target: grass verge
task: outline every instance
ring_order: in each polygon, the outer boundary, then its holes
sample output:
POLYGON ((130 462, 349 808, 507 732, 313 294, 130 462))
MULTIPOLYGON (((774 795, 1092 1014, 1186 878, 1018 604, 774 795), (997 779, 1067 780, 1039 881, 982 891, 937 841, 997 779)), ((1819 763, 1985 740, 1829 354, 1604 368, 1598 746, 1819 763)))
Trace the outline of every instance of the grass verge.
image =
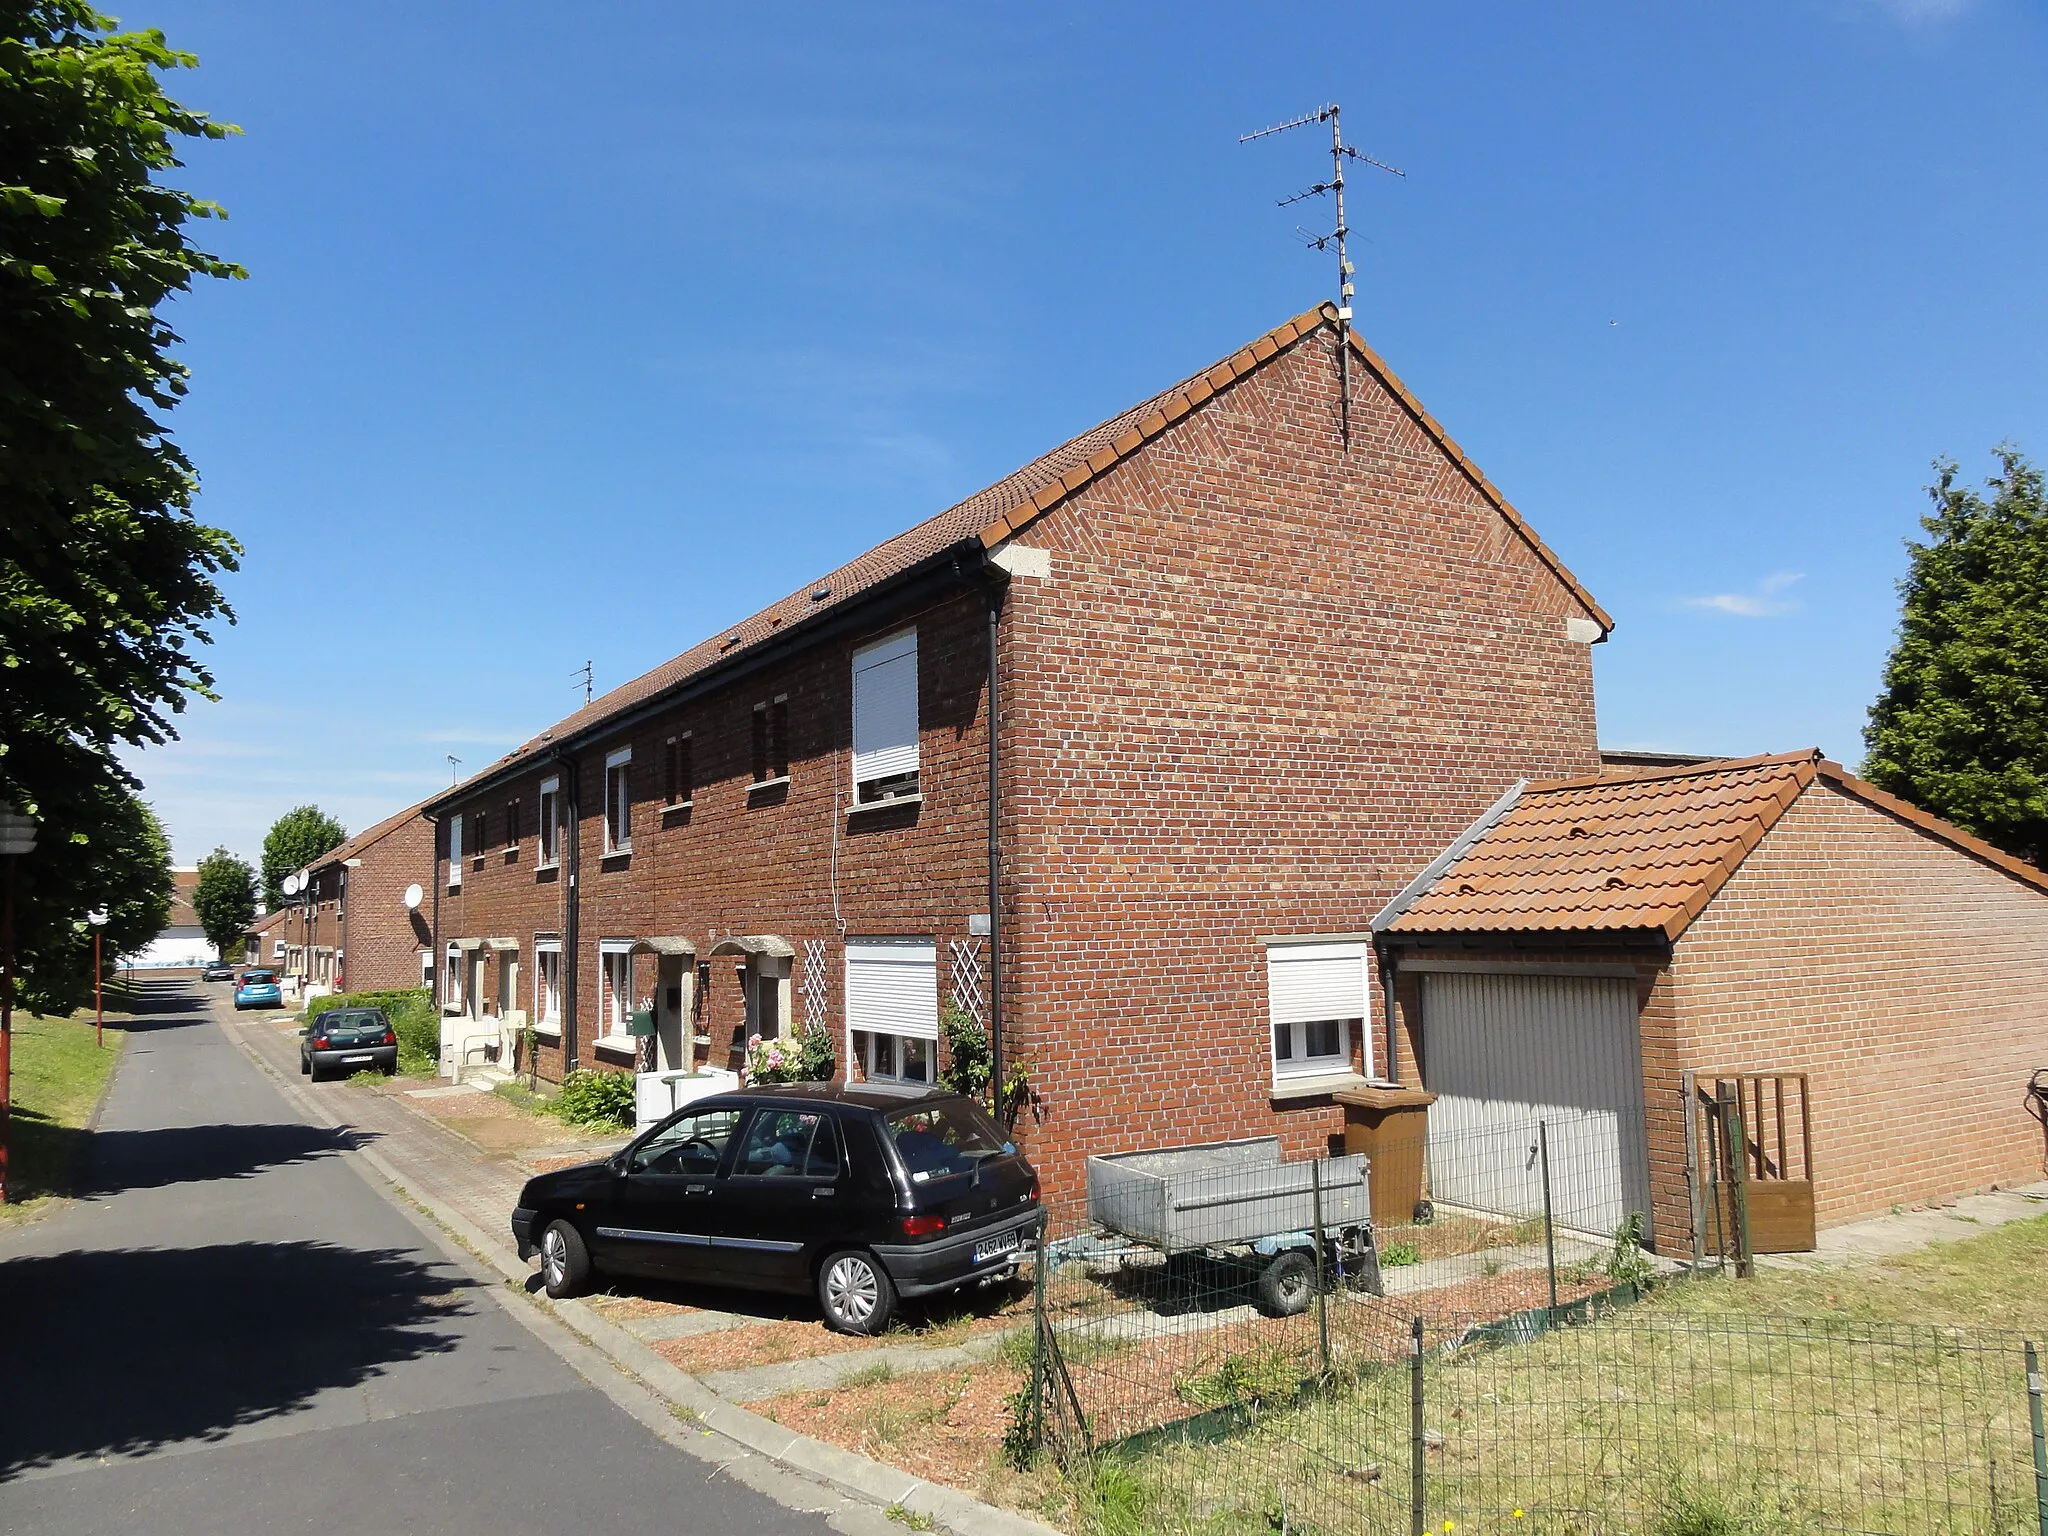
POLYGON ((85 1012, 65 1019, 15 1015, 12 1046, 13 1098, 9 1155, 10 1202, 0 1209, 0 1222, 11 1223, 36 1217, 69 1192, 70 1175, 85 1132, 84 1128, 119 1057, 126 1032, 110 1026, 106 1031, 104 1050, 96 1046, 93 1015, 85 1012))

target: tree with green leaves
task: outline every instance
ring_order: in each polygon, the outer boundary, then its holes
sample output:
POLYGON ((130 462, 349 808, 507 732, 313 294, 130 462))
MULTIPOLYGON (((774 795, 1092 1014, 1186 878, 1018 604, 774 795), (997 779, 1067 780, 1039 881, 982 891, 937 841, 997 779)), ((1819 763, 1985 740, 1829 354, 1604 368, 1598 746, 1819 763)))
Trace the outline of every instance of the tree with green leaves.
POLYGON ((1940 461, 1930 494, 1935 510, 1922 519, 1926 542, 1910 541, 1911 565, 1899 588, 1903 605, 1898 634, 1865 734, 1864 774, 1880 786, 2036 865, 2048 865, 2048 501, 2041 472, 2010 444, 1996 450, 2001 472, 1987 481, 1988 496, 1957 482, 1957 465, 1940 461))
POLYGON ((192 904, 208 941, 224 961, 240 951, 243 938, 256 915, 255 873, 249 863, 219 846, 197 866, 197 877, 192 904))
POLYGON ((114 750, 172 739, 171 719, 193 695, 212 698, 212 676, 197 656, 214 618, 232 618, 216 578, 237 566, 239 545, 193 517, 194 471, 168 435, 164 418, 188 386, 162 306, 201 277, 242 277, 242 269, 191 244, 186 226, 220 210, 160 180, 176 166, 179 141, 220 139, 233 131, 170 99, 159 77, 196 62, 152 31, 125 32, 82 0, 0 0, 0 519, 0 796, 43 822, 39 848, 21 866, 23 994, 62 995, 70 979, 38 968, 72 964, 63 935, 91 907, 142 911, 155 900, 156 826, 114 750), (116 884, 125 876, 147 877, 131 894, 116 884))
POLYGON ((93 944, 85 913, 106 910, 101 963, 111 972, 119 957, 141 950, 167 927, 172 910, 173 880, 169 842, 154 812, 128 786, 100 777, 61 787, 45 802, 37 852, 22 861, 22 885, 33 868, 36 899, 17 905, 15 940, 17 1003, 33 1012, 62 1014, 91 1001, 93 944))
POLYGON ((282 882, 285 876, 311 864, 347 841, 348 834, 343 824, 311 804, 299 806, 279 817, 266 835, 262 855, 262 878, 265 900, 272 908, 283 902, 282 882))

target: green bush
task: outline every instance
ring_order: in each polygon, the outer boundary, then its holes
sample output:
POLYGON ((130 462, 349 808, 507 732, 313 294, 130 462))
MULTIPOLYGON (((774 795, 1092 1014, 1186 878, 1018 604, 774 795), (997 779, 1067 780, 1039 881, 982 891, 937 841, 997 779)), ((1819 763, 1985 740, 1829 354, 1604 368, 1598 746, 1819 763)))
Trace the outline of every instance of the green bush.
POLYGON ((412 1075, 432 1075, 438 1071, 440 1050, 440 1019, 427 988, 335 994, 314 999, 306 1005, 305 1016, 309 1023, 324 1012, 341 1007, 373 1007, 383 1009, 398 1037, 400 1070, 412 1075))
POLYGON ((591 1128, 614 1129, 631 1128, 635 1121, 635 1076, 630 1072, 580 1069, 566 1076, 553 1106, 554 1112, 566 1122, 591 1128))

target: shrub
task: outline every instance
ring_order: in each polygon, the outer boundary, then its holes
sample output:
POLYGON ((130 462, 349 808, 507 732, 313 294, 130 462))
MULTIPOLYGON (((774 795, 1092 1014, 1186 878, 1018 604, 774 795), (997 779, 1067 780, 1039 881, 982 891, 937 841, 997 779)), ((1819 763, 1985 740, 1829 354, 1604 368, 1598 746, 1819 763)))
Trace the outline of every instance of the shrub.
POLYGON ((565 1122, 595 1129, 628 1129, 635 1123, 635 1076, 630 1072, 580 1069, 565 1076, 553 1109, 565 1122))

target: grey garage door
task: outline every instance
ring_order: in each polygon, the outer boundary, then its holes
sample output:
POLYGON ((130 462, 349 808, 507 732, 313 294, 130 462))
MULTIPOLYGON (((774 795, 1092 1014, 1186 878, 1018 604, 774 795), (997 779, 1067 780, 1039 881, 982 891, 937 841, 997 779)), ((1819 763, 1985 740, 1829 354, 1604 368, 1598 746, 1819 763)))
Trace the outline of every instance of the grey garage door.
POLYGON ((1422 977, 1423 1085, 1440 1096, 1429 1112, 1432 1193, 1437 1202, 1515 1217, 1542 1211, 1540 1173, 1530 1159, 1538 1121, 1548 1128, 1554 1207, 1559 1223, 1595 1234, 1610 1234, 1629 1211, 1650 1212, 1640 1039, 1634 983, 1631 979, 1520 974, 1434 973, 1422 977))

